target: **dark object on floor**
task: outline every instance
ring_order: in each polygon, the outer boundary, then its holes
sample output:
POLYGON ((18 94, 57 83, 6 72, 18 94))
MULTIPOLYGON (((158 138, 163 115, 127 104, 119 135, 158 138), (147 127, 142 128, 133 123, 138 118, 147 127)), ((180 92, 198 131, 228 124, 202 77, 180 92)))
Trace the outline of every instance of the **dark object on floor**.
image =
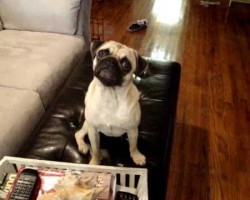
MULTIPOLYGON (((181 68, 179 64, 175 62, 159 61, 147 58, 147 62, 149 66, 150 73, 146 73, 141 77, 136 77, 134 82, 141 93, 140 103, 142 114, 139 129, 138 148, 147 157, 147 163, 145 167, 148 169, 149 200, 161 200, 165 199, 171 148, 172 137, 174 132, 175 115, 177 102, 181 68)), ((85 57, 84 64, 75 69, 65 86, 62 92, 52 106, 49 113, 42 121, 40 125, 26 144, 19 156, 24 157, 49 160, 79 163, 89 163, 89 155, 85 156, 81 155, 78 150, 74 135, 76 131, 80 129, 84 120, 84 98, 89 84, 93 77, 92 66, 92 60, 89 52, 85 57)), ((126 133, 122 137, 116 138, 101 136, 101 148, 106 148, 110 155, 108 159, 103 160, 102 164, 108 165, 119 166, 136 167, 129 155, 129 148, 126 133)))
POLYGON ((217 2, 211 1, 205 1, 201 0, 200 3, 200 5, 204 7, 215 6, 219 6, 220 4, 220 3, 218 0, 217 2))
POLYGON ((132 23, 127 29, 129 32, 134 32, 144 29, 146 29, 148 25, 148 21, 145 19, 140 19, 142 20, 137 20, 137 21, 132 23))

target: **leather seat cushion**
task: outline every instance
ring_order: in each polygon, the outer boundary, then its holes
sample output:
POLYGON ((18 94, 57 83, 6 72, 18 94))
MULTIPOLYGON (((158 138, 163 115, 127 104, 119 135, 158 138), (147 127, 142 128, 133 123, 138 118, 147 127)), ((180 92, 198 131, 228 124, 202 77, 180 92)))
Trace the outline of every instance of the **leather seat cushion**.
MULTIPOLYGON (((139 128, 138 148, 147 157, 147 163, 145 167, 149 170, 149 190, 151 199, 162 199, 165 193, 168 164, 170 157, 171 144, 174 127, 175 116, 180 78, 180 65, 175 62, 163 62, 147 59, 150 71, 143 77, 138 77, 133 81, 141 93, 140 103, 142 112, 141 121, 139 128)), ((81 155, 78 151, 74 136, 76 131, 82 126, 84 119, 84 98, 89 84, 93 77, 91 59, 89 52, 85 58, 83 65, 75 70, 68 81, 64 90, 58 99, 52 107, 49 117, 45 118, 40 128, 37 132, 30 140, 19 155, 23 157, 29 157, 39 159, 47 158, 46 159, 80 163, 88 163, 91 155, 81 155), (60 137, 64 137, 64 140, 54 138, 51 133, 58 129, 58 125, 64 128, 60 137), (52 117, 57 123, 51 123, 52 117)), ((121 137, 117 138, 108 137, 101 135, 101 147, 109 152, 109 156, 102 161, 102 164, 117 166, 137 167, 132 161, 129 154, 129 148, 126 133, 121 137)))

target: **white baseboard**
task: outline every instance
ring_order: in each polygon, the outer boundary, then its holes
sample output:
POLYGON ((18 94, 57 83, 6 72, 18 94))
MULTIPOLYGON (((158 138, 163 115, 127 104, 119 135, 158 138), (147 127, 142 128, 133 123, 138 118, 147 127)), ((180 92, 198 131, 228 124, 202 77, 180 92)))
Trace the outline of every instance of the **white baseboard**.
POLYGON ((232 2, 247 3, 250 3, 250 0, 230 0, 229 5, 230 7, 231 5, 232 2))

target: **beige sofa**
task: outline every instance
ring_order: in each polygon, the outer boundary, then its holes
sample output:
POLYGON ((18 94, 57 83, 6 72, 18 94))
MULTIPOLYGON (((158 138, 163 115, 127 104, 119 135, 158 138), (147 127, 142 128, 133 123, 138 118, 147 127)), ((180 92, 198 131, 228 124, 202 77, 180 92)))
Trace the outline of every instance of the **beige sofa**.
POLYGON ((19 151, 23 144, 34 129, 55 98, 63 84, 74 68, 80 61, 84 53, 89 49, 90 39, 89 22, 91 6, 91 0, 0 0, 0 159, 6 155, 13 156, 19 151))

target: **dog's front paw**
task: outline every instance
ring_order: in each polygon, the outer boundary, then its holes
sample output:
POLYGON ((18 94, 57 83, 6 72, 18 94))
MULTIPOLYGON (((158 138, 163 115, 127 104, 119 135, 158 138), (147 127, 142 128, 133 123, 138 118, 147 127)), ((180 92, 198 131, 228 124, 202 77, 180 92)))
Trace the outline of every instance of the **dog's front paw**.
POLYGON ((131 156, 135 164, 140 165, 141 165, 141 166, 146 164, 146 157, 138 151, 131 153, 131 156))
POLYGON ((92 157, 89 163, 91 165, 99 165, 100 164, 100 160, 92 157))
POLYGON ((78 145, 78 149, 81 153, 86 154, 88 153, 89 147, 85 142, 82 142, 78 145))

